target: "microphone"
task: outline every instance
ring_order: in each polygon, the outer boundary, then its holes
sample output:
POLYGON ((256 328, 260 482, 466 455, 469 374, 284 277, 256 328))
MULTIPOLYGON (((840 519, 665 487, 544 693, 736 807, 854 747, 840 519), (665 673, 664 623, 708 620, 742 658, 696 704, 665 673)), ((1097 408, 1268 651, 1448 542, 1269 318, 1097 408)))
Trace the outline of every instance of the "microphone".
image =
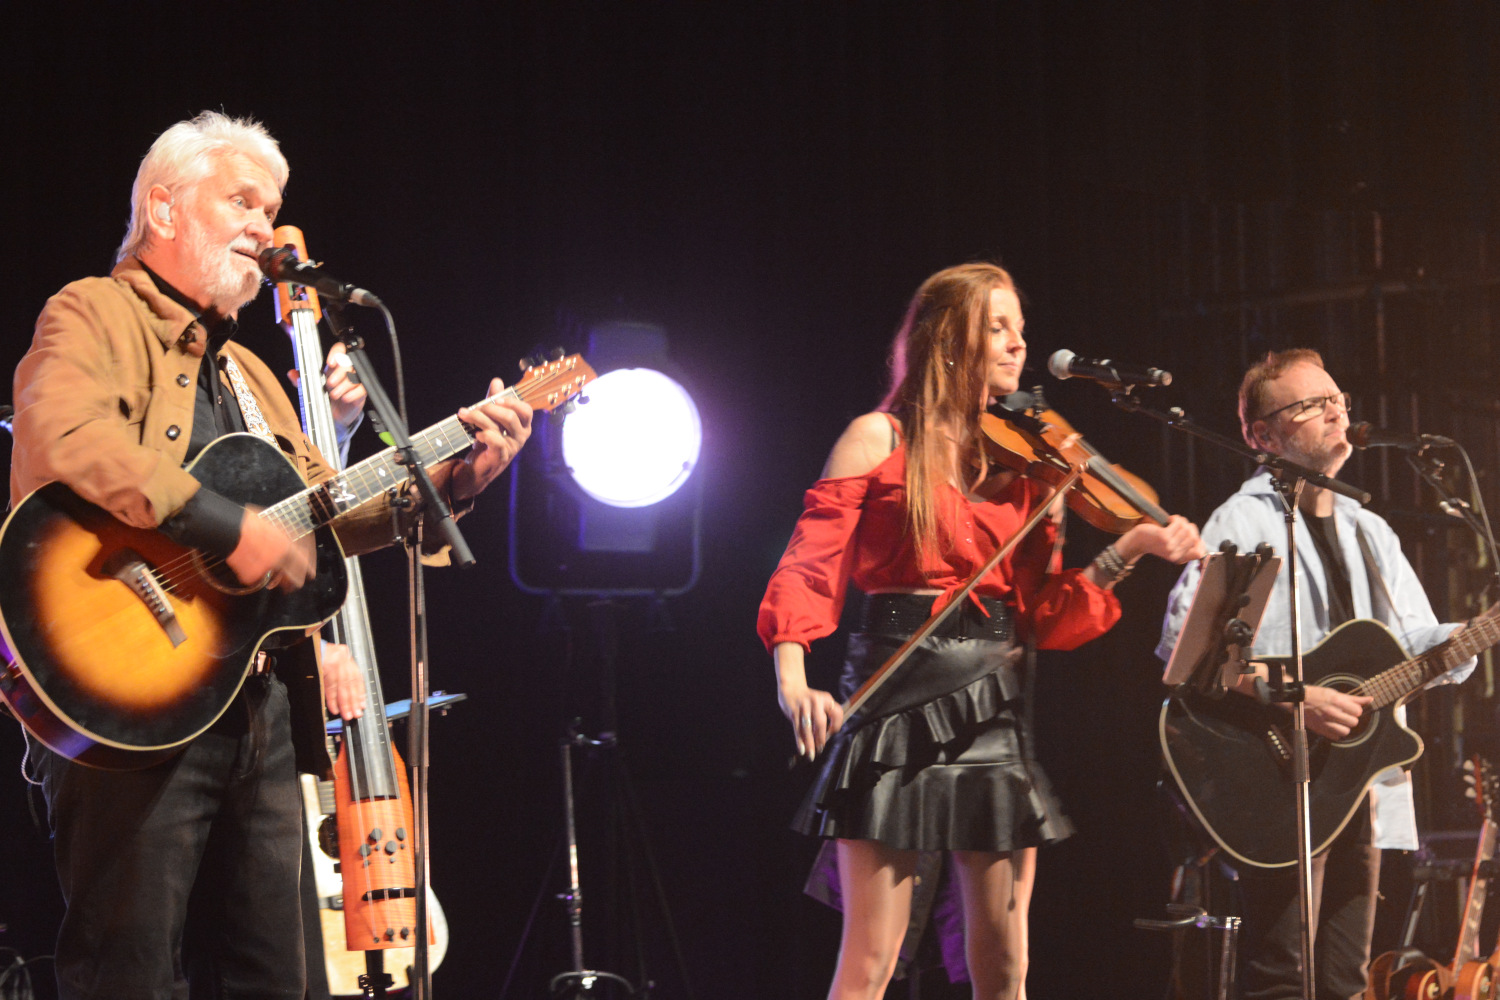
POLYGON ((321 296, 337 301, 346 301, 356 305, 381 307, 381 299, 364 289, 341 281, 324 271, 322 265, 299 259, 294 247, 268 247, 259 253, 257 260, 264 275, 273 282, 285 282, 310 286, 321 296))
POLYGON ((1047 367, 1049 372, 1058 379, 1080 377, 1114 386, 1168 386, 1172 380, 1171 373, 1158 368, 1143 368, 1115 363, 1108 359, 1096 360, 1080 358, 1071 350, 1063 349, 1057 351, 1050 356, 1047 367))
POLYGON ((1346 433, 1347 441, 1356 448, 1363 449, 1374 447, 1391 447, 1405 450, 1420 451, 1430 447, 1443 447, 1456 446, 1456 441, 1443 436, 1430 434, 1417 434, 1375 427, 1368 422, 1359 422, 1350 425, 1346 433))

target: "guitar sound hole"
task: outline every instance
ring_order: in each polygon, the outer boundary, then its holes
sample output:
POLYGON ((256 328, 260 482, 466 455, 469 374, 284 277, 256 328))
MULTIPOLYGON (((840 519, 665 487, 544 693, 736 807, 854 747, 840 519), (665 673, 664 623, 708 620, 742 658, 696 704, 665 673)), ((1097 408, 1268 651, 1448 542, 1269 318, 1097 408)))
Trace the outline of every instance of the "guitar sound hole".
MULTIPOLYGON (((1333 742, 1340 747, 1356 745, 1369 738, 1378 720, 1378 716, 1370 705, 1365 707, 1356 726, 1352 728, 1350 734, 1342 739, 1333 742)), ((1353 675, 1334 674, 1318 680, 1317 685, 1348 693, 1353 692, 1364 682, 1364 678, 1353 675)))
POLYGON ((198 550, 193 550, 193 564, 197 573, 215 589, 232 596, 244 596, 264 589, 271 579, 270 575, 253 585, 243 585, 223 560, 208 561, 198 550))

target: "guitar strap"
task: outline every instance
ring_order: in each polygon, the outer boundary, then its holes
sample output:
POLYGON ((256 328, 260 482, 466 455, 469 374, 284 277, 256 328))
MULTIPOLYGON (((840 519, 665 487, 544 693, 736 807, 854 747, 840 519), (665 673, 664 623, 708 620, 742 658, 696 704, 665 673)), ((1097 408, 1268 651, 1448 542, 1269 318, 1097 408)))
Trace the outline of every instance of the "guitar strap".
POLYGON ((1392 625, 1400 625, 1400 616, 1398 610, 1378 565, 1369 539, 1361 527, 1356 524, 1356 535, 1365 564, 1369 580, 1373 615, 1377 619, 1392 625))
POLYGON ((234 358, 226 353, 224 368, 239 404, 247 429, 279 449, 280 447, 234 358))

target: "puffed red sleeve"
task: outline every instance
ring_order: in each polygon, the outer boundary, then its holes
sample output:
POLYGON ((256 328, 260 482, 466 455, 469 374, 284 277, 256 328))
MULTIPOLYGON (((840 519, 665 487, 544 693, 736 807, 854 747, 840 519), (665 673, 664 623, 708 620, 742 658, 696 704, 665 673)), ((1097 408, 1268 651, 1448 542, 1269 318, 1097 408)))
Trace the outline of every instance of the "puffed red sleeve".
POLYGON ((805 493, 804 508, 789 543, 768 584, 758 615, 758 632, 768 651, 781 642, 796 642, 807 649, 812 640, 829 635, 836 629, 843 607, 855 550, 853 542, 870 479, 866 476, 821 480, 805 493))
POLYGON ((1040 649, 1071 650, 1102 635, 1115 625, 1121 614, 1119 602, 1112 590, 1098 586, 1085 577, 1081 568, 1062 569, 1056 526, 1049 521, 1042 524, 1018 547, 1013 564, 1015 587, 1012 596, 1022 633, 1034 637, 1040 649))
POLYGON ((1120 619, 1120 605, 1113 591, 1098 586, 1085 577, 1081 568, 1073 568, 1049 577, 1032 599, 1023 620, 1027 620, 1039 648, 1057 650, 1071 650, 1106 633, 1120 619))

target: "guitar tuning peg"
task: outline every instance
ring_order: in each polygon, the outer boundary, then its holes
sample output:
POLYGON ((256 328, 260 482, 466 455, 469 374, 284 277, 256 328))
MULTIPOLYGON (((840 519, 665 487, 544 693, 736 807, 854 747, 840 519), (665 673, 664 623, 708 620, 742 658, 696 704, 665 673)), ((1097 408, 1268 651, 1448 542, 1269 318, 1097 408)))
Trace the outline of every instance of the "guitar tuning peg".
POLYGON ((518 361, 518 367, 521 373, 525 373, 531 370, 533 366, 528 358, 523 358, 518 361))
POLYGON ((1463 771, 1469 774, 1473 773, 1476 768, 1472 759, 1465 759, 1462 764, 1463 771))
POLYGON ((561 346, 555 346, 548 354, 548 359, 552 361, 561 361, 566 355, 565 349, 561 346))

